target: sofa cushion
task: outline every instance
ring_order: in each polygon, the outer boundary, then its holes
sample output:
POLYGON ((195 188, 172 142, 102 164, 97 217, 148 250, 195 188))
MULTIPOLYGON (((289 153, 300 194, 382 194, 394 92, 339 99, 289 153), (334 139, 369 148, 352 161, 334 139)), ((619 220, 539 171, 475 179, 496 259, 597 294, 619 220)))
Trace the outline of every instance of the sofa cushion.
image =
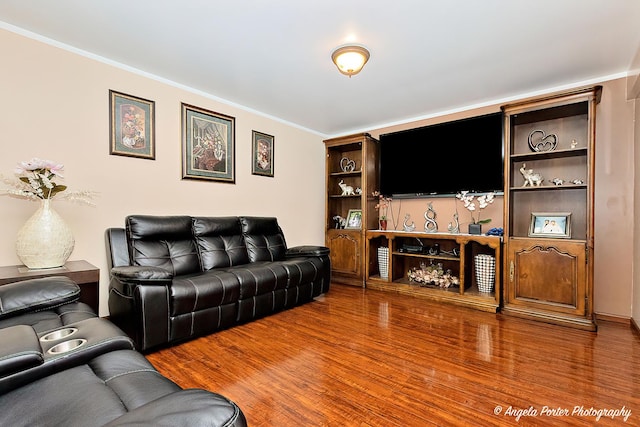
POLYGON ((129 251, 132 265, 161 267, 177 275, 189 274, 201 271, 200 262, 197 249, 192 234, 192 222, 190 216, 161 216, 131 215, 126 218, 126 228, 129 245, 129 251))
MULTIPOLYGON (((186 412, 190 409, 188 399, 179 399, 182 389, 170 380, 162 376, 141 354, 131 350, 117 350, 97 357, 86 364, 74 367, 42 378, 3 395, 0 401, 1 424, 15 426, 103 426, 112 421, 115 425, 161 425, 160 421, 154 424, 155 416, 174 416, 167 425, 200 425, 206 418, 213 425, 245 425, 242 417, 235 405, 220 395, 203 391, 197 393, 209 393, 209 404, 212 414, 207 417, 196 418, 194 414, 185 418, 178 416, 175 406, 182 406, 186 412), (161 407, 151 411, 143 409, 139 416, 144 419, 128 418, 135 415, 130 412, 143 408, 159 399, 167 399, 175 395, 178 399, 168 412, 161 407), (125 416, 122 423, 117 422, 120 416, 125 416)), ((159 400, 161 406, 171 404, 169 400, 159 400)))
POLYGON ((240 223, 238 217, 221 217, 217 218, 203 217, 194 217, 192 223, 193 234, 200 254, 202 269, 205 271, 215 268, 228 267, 248 263, 249 259, 240 223))
POLYGON ((185 276, 175 277, 170 287, 170 315, 175 316, 186 313, 190 313, 235 302, 240 296, 240 285, 239 281, 235 275, 222 270, 216 270, 185 276))
POLYGON ((226 271, 232 274, 237 278, 240 288, 240 292, 239 299, 246 299, 256 295, 263 294, 279 289, 284 289, 288 287, 289 283, 289 277, 286 270, 280 263, 276 263, 265 261, 249 263, 248 264, 227 269, 226 271))
POLYGON ((287 249, 285 238, 276 218, 272 217, 240 217, 240 220, 250 262, 284 260, 287 249))

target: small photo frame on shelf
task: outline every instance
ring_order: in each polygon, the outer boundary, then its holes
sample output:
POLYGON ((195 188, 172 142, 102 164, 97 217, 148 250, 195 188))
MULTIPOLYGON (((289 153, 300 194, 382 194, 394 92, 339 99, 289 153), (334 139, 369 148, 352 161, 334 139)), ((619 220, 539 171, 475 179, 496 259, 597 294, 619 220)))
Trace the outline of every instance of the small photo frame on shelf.
POLYGON ((110 154, 124 156, 155 160, 155 102, 109 89, 110 119, 110 154))
POLYGON ((571 238, 571 213, 567 212, 551 213, 546 213, 532 212, 529 233, 528 232, 529 237, 571 238))
POLYGON ((350 209, 347 216, 346 223, 344 229, 356 229, 360 230, 362 227, 362 209, 350 209))
POLYGON ((252 133, 252 174, 270 177, 274 177, 274 136, 253 130, 252 133))

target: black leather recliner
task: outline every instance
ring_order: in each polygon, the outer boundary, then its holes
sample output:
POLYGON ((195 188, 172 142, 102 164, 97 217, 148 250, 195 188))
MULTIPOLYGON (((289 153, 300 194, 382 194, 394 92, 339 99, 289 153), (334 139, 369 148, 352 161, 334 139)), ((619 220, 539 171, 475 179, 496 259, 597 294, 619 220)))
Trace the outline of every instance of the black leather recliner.
POLYGON ((158 372, 134 347, 132 340, 108 320, 100 318, 85 304, 77 302, 80 291, 79 287, 65 276, 29 280, 0 286, 0 425, 15 426, 164 426, 246 426, 246 419, 238 406, 221 395, 200 389, 184 390, 158 372))

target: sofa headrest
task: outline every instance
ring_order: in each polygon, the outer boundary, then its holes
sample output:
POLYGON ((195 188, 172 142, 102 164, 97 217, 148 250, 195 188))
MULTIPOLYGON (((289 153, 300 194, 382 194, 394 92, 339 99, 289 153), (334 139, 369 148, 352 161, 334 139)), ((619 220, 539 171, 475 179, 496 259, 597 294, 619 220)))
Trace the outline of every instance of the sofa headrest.
POLYGON ((140 215, 131 215, 126 217, 125 221, 128 239, 166 239, 170 240, 183 239, 192 239, 191 226, 191 216, 162 216, 140 215))
POLYGON ((275 217, 240 217, 245 242, 249 256, 250 262, 263 261, 273 261, 285 259, 286 248, 286 242, 282 231, 275 217))
POLYGON ((242 228, 238 217, 193 217, 193 232, 200 256, 202 269, 206 271, 215 268, 222 268, 249 263, 249 259, 245 242, 242 232, 242 228))
POLYGON ((126 218, 126 228, 129 251, 132 265, 141 266, 150 266, 162 268, 176 275, 195 273, 201 270, 200 261, 192 233, 191 216, 165 216, 131 215, 126 218))

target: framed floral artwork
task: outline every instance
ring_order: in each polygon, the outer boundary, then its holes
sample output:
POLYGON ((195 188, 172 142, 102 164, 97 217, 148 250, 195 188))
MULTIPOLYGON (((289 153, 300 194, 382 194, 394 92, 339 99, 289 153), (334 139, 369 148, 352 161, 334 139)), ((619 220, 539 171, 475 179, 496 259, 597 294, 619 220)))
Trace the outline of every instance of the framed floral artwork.
POLYGON ((252 133, 252 174, 273 177, 274 175, 274 136, 253 130, 252 133))
POLYGON ((109 93, 110 101, 110 154, 155 160, 155 102, 115 91, 110 89, 109 93))
POLYGON ((235 118, 225 115, 182 103, 182 179, 198 179, 211 180, 230 183, 235 183, 235 118))

